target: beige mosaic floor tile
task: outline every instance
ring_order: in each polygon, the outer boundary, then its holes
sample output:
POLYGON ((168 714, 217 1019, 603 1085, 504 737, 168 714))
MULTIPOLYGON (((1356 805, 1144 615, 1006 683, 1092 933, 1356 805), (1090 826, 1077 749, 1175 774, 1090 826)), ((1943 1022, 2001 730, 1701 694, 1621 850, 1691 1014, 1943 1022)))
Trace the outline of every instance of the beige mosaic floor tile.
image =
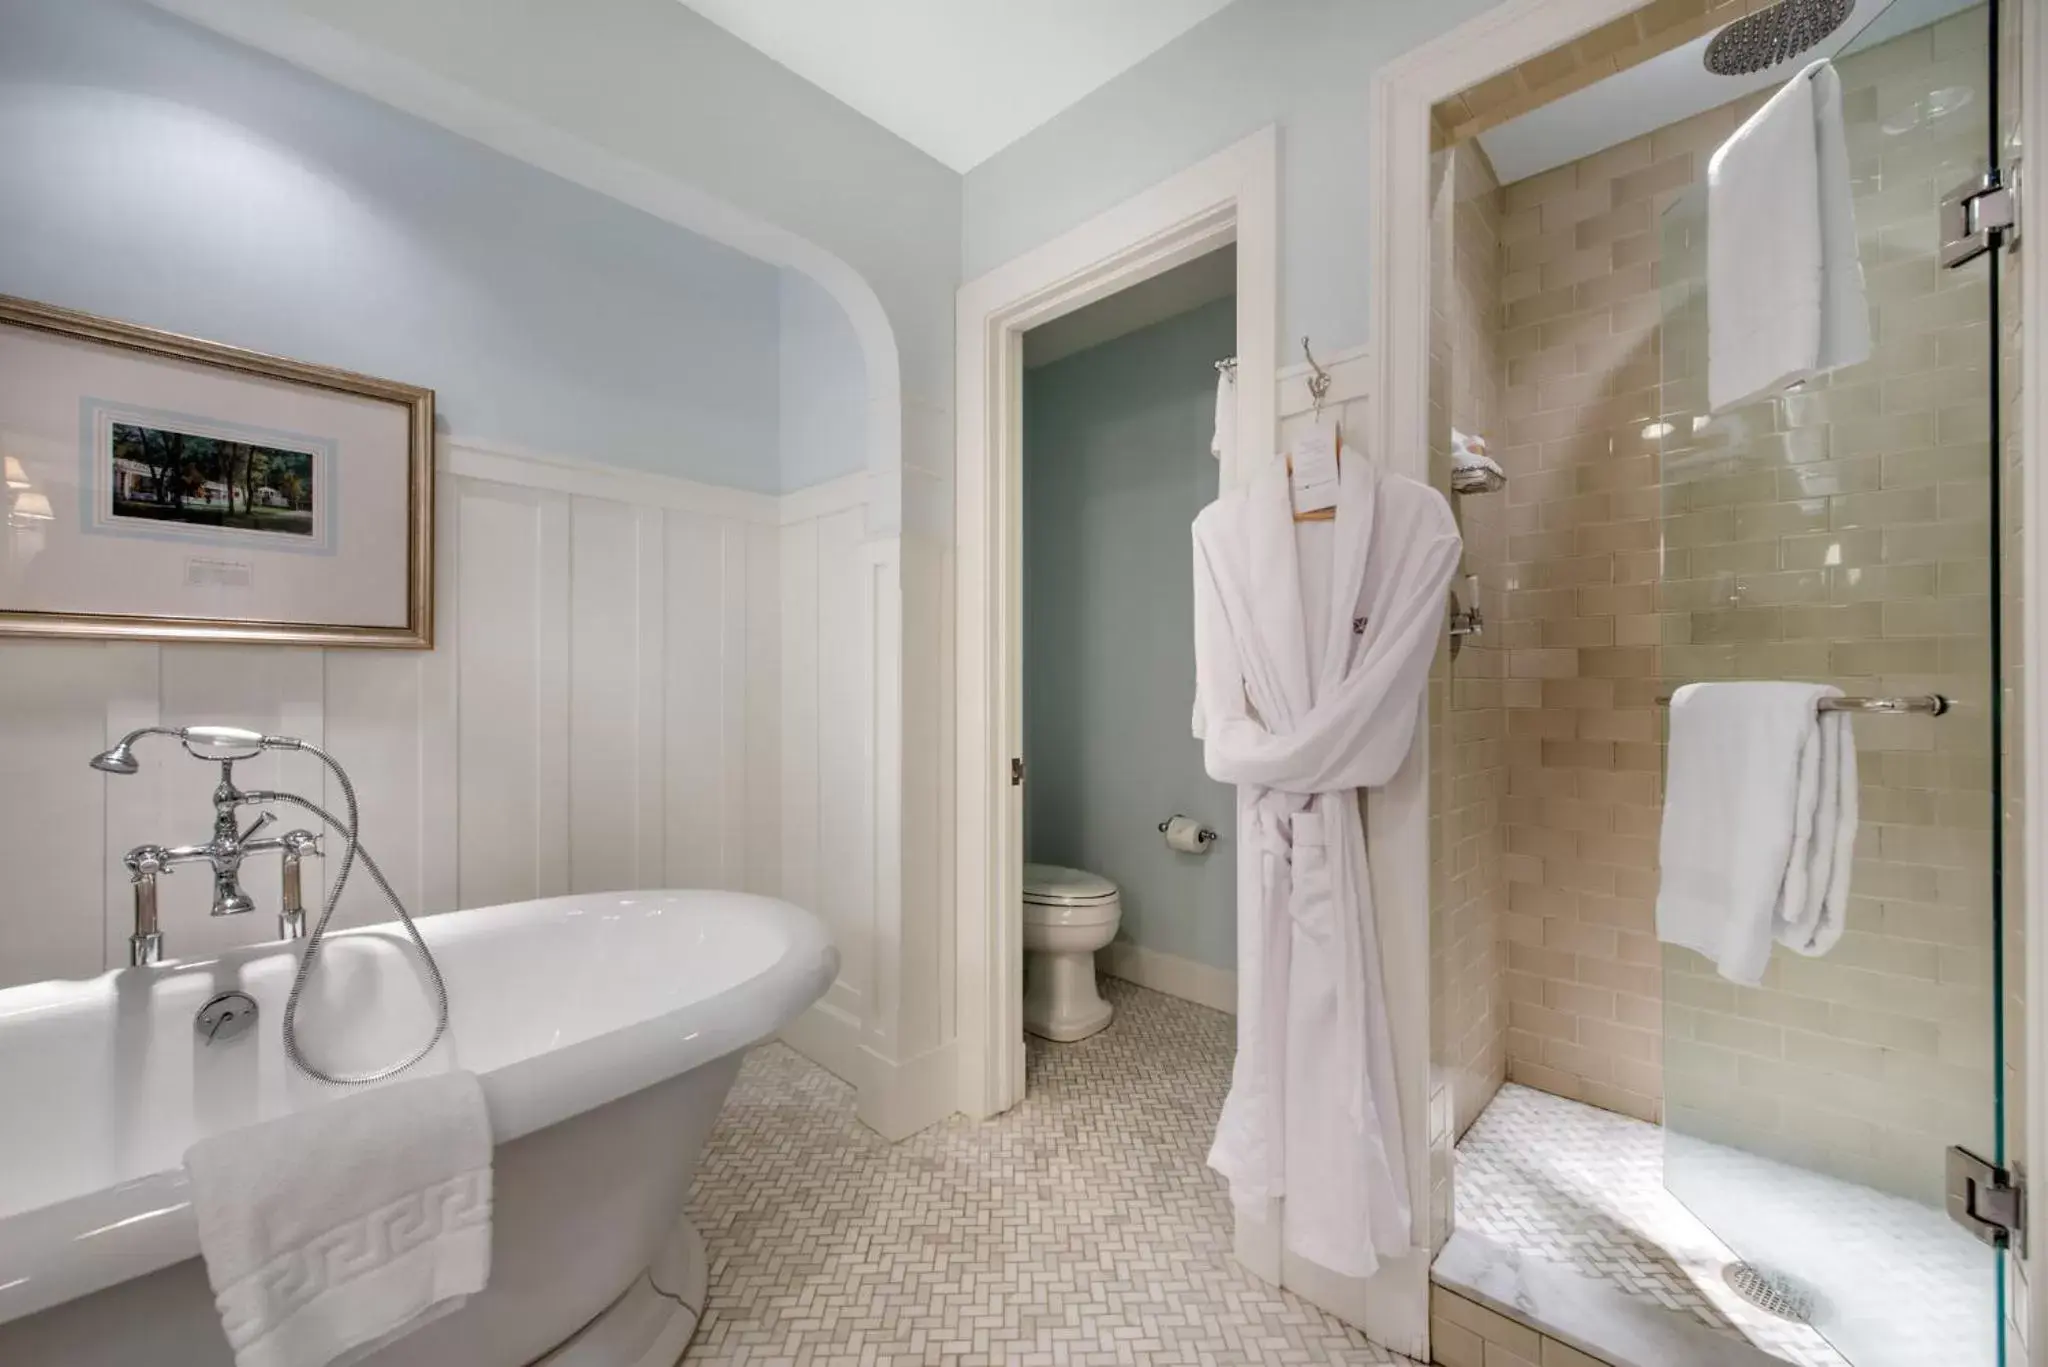
POLYGON ((1230 1256, 1231 1223, 1226 1191, 1203 1162, 1228 1081, 1234 1045, 1230 1017, 1110 979, 1103 982, 1118 1017, 1105 1033, 1073 1045, 1029 1044, 1027 1100, 994 1122, 950 1121, 892 1147, 856 1122, 851 1088, 779 1044, 750 1056, 711 1140, 690 1204, 712 1259, 708 1308, 686 1361, 779 1367, 891 1367, 895 1364, 990 1364, 1161 1367, 1171 1364, 1406 1364, 1318 1310, 1249 1276, 1230 1256))

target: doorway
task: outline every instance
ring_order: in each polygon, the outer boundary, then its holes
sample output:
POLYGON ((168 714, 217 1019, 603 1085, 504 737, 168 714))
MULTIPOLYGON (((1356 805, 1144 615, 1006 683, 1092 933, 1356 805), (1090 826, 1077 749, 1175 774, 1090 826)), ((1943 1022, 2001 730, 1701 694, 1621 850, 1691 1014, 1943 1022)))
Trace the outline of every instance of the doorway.
POLYGON ((1219 488, 1240 478, 1236 453, 1270 449, 1274 430, 1277 290, 1277 134, 1268 128, 963 288, 960 295, 956 512, 958 555, 955 804, 957 993, 960 1015, 960 1110, 975 1117, 995 1116, 1023 1099, 1025 1080, 1022 917, 1027 773, 1024 734, 1025 334, 1224 248, 1233 249, 1236 448, 1213 467, 1219 488))
POLYGON ((1226 246, 1024 334, 1023 404, 1023 690, 1025 1030, 1055 1042, 1083 1039, 1111 1020, 1093 986, 1096 971, 1226 1011, 1235 1011, 1235 847, 1229 790, 1209 780, 1186 717, 1194 674, 1189 526, 1220 491, 1220 450, 1234 438, 1236 249, 1226 246))

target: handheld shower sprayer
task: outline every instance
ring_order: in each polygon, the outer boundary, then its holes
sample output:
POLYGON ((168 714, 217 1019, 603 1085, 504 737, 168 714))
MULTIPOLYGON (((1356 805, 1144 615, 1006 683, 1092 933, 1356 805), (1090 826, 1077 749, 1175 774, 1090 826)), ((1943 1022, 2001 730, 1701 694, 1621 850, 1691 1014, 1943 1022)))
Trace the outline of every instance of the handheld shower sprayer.
POLYGON ((93 769, 116 775, 134 775, 140 767, 134 753, 135 742, 148 735, 166 735, 176 737, 196 759, 249 758, 263 749, 307 749, 297 738, 267 735, 242 728, 219 726, 168 727, 150 726, 133 730, 107 750, 92 757, 88 762, 93 769), (206 753, 246 751, 246 754, 206 753))
POLYGON ((342 857, 300 961, 285 1008, 283 1034, 287 1055, 298 1069, 317 1080, 336 1085, 361 1085, 389 1078, 425 1058, 448 1031, 449 997, 439 967, 408 911, 368 851, 359 844, 359 808, 353 784, 343 767, 322 749, 299 738, 264 734, 243 728, 222 726, 148 727, 136 729, 88 761, 92 768, 113 775, 135 775, 141 767, 134 753, 137 742, 153 734, 176 738, 192 757, 228 765, 268 750, 300 751, 316 758, 332 775, 343 797, 345 820, 298 794, 263 789, 240 793, 224 783, 224 790, 240 805, 284 803, 309 811, 341 834, 344 844, 342 857), (423 959, 437 1008, 437 1023, 426 1045, 397 1064, 368 1073, 340 1074, 324 1070, 306 1057, 297 1039, 296 1018, 300 1000, 317 962, 331 918, 358 857, 398 916, 423 959))

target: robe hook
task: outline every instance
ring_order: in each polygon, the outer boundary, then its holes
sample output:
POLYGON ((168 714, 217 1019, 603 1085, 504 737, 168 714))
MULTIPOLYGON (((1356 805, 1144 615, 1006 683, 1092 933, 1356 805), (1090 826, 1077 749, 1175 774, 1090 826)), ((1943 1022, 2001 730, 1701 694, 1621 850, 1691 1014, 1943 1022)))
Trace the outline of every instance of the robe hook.
POLYGON ((1305 334, 1301 339, 1304 356, 1312 372, 1306 383, 1313 402, 1314 415, 1319 417, 1327 394, 1332 382, 1332 377, 1315 359, 1310 349, 1310 338, 1305 334))

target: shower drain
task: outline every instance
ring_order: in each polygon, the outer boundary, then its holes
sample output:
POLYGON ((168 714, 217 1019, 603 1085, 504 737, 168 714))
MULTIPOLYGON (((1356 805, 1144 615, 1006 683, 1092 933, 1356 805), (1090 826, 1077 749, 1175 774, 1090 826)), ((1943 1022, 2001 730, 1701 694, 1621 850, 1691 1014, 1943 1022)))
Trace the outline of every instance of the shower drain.
POLYGON ((1749 1303, 1770 1314, 1788 1321, 1804 1324, 1811 1321, 1815 1304, 1813 1293, 1793 1278, 1783 1274, 1761 1269, 1747 1262, 1734 1262, 1724 1266, 1722 1276, 1727 1286, 1749 1303))

